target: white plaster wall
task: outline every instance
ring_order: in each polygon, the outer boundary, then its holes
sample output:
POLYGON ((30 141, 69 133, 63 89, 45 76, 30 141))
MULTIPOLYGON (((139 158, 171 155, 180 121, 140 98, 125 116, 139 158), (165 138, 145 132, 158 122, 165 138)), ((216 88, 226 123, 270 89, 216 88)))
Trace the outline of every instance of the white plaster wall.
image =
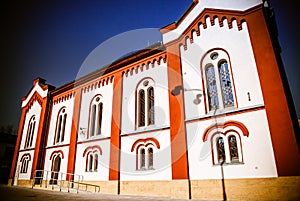
POLYGON ((20 150, 24 150, 25 142, 26 142, 26 138, 28 130, 28 125, 30 120, 33 115, 35 115, 35 119, 36 123, 35 125, 33 138, 32 143, 32 147, 31 147, 27 149, 33 148, 35 147, 37 135, 41 113, 41 108, 40 104, 36 101, 35 100, 32 106, 26 114, 26 115, 23 128, 21 142, 20 146, 20 150))
POLYGON ((165 44, 174 40, 180 37, 182 34, 188 27, 203 11, 206 8, 218 9, 223 10, 231 10, 244 11, 248 9, 256 6, 262 3, 262 0, 199 0, 199 2, 189 14, 185 18, 179 25, 177 28, 171 31, 164 34, 163 35, 163 41, 165 44))
POLYGON ((48 135, 47 144, 46 146, 49 147, 53 146, 54 144, 56 129, 58 117, 58 113, 60 112, 61 108, 65 107, 65 112, 67 115, 66 123, 65 128, 64 142, 59 142, 54 145, 58 146, 56 145, 62 145, 69 144, 70 142, 71 129, 73 116, 74 98, 70 98, 70 99, 63 101, 59 103, 55 104, 52 105, 51 117, 50 119, 48 135))
POLYGON ((90 108, 90 104, 92 100, 97 94, 101 94, 102 96, 100 99, 103 104, 103 109, 101 131, 101 135, 97 135, 90 138, 88 139, 96 139, 110 137, 111 135, 111 130, 112 110, 112 106, 113 86, 113 82, 93 90, 92 90, 88 92, 82 92, 81 106, 80 109, 79 125, 78 127, 79 131, 78 141, 82 141, 86 140, 86 136, 88 131, 89 121, 90 108), (81 132, 80 128, 84 128, 84 132, 81 132))
POLYGON ((162 131, 157 131, 149 133, 143 134, 123 136, 121 139, 121 143, 120 176, 120 180, 124 181, 145 180, 172 180, 171 155, 170 134, 170 130, 160 130, 162 131), (136 150, 131 152, 132 145, 139 139, 143 139, 150 138, 153 137, 157 139, 160 145, 160 149, 154 149, 153 162, 154 170, 136 170, 136 150))
POLYGON ((16 166, 15 175, 18 174, 18 179, 23 180, 29 180, 31 175, 33 159, 34 157, 34 150, 27 150, 29 151, 19 152, 19 154, 17 160, 16 166), (31 159, 28 164, 28 166, 27 173, 20 173, 22 164, 20 161, 22 157, 25 154, 30 154, 31 158, 31 159), (16 172, 19 171, 19 173, 16 172))
MULTIPOLYGON (((228 165, 224 165, 224 179, 243 178, 254 178, 273 177, 277 177, 277 173, 271 140, 266 114, 264 110, 260 110, 251 112, 239 114, 231 116, 224 116, 217 120, 220 123, 230 120, 238 121, 244 124, 250 132, 248 137, 241 135, 242 150, 244 162, 244 164, 228 165)), ((187 131, 188 151, 190 174, 190 179, 221 179, 221 165, 213 165, 212 160, 210 134, 207 141, 203 142, 202 137, 206 128, 215 123, 213 118, 200 122, 188 123, 186 126, 187 131)))
POLYGON ((167 69, 167 65, 162 59, 159 66, 156 61, 154 67, 149 67, 148 71, 145 66, 142 71, 139 69, 137 74, 134 70, 132 75, 131 75, 123 76, 123 82, 122 105, 122 120, 121 126, 122 128, 121 133, 124 134, 142 131, 147 130, 151 130, 165 127, 169 127, 170 123, 169 112, 168 84, 167 69), (152 78, 155 84, 154 89, 154 98, 155 106, 154 110, 155 116, 155 125, 152 125, 140 128, 136 128, 135 122, 136 114, 136 88, 141 80, 145 78, 152 78))
POLYGON ((109 169, 110 149, 110 140, 108 139, 104 139, 106 140, 95 141, 87 143, 79 144, 77 146, 76 157, 75 174, 82 175, 83 175, 83 179, 86 181, 94 181, 92 180, 99 181, 108 181, 109 179, 109 169), (83 154, 86 148, 94 146, 97 145, 101 147, 102 151, 102 155, 99 155, 98 162, 98 171, 96 172, 86 172, 86 161, 87 153, 83 158, 83 154))
MULTIPOLYGON (((63 152, 64 156, 63 159, 61 155, 60 154, 61 158, 60 170, 59 172, 63 173, 67 173, 68 158, 69 150, 69 146, 61 146, 63 147, 59 147, 49 148, 45 150, 45 157, 44 170, 51 171, 52 165, 52 159, 51 161, 50 158, 52 153, 59 150, 63 152)), ((63 175, 62 179, 66 179, 66 174, 61 174, 63 175)), ((48 175, 48 179, 52 178, 51 177, 51 175, 48 175)), ((59 179, 61 179, 60 175, 59 174, 59 179)))
MULTIPOLYGON (((181 48, 182 64, 182 69, 184 88, 189 89, 194 89, 203 90, 201 70, 201 59, 205 54, 208 51, 214 48, 221 48, 228 52, 231 66, 236 98, 235 103, 238 103, 238 108, 247 108, 259 105, 263 105, 263 99, 258 74, 250 40, 247 28, 246 23, 243 23, 243 28, 240 32, 238 30, 236 22, 233 22, 233 28, 229 30, 226 19, 224 22, 224 26, 220 27, 216 18, 216 25, 212 26, 207 18, 207 28, 203 29, 201 24, 200 31, 200 36, 194 35, 194 43, 190 44, 190 42, 187 43, 187 51, 181 48), (248 92, 250 93, 251 101, 248 100, 248 92)), ((198 94, 204 93, 195 90, 185 92, 185 103, 186 119, 191 119, 205 116, 204 96, 201 97, 201 103, 197 105, 192 102, 198 94)), ((206 102, 208 108, 208 99, 206 102)))

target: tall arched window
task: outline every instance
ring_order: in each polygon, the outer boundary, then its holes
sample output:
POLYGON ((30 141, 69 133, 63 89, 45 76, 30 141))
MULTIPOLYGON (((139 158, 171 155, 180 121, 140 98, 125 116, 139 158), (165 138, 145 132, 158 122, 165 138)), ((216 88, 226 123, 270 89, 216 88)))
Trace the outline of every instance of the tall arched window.
POLYGON ((35 129, 36 121, 35 116, 32 116, 29 121, 27 132, 25 143, 25 146, 23 147, 28 148, 32 147, 34 133, 35 129))
POLYGON ((218 66, 219 68, 219 74, 221 83, 222 95, 223 99, 223 103, 224 107, 233 106, 234 102, 234 99, 232 89, 232 85, 229 70, 227 61, 221 61, 218 66))
POLYGON ((232 76, 230 71, 230 67, 228 62, 229 58, 225 51, 217 49, 213 51, 205 56, 203 59, 204 72, 206 85, 207 99, 209 111, 215 110, 219 108, 225 108, 234 106, 235 102, 234 98, 233 89, 232 76))
POLYGON ((139 100, 138 98, 139 104, 139 116, 138 114, 139 122, 139 127, 145 126, 145 92, 142 88, 139 92, 139 100))
POLYGON ((215 109, 219 107, 218 94, 216 79, 214 67, 213 65, 208 65, 205 70, 206 74, 207 85, 208 97, 209 105, 210 109, 215 109))
POLYGON ((66 119, 67 119, 66 108, 64 108, 66 107, 62 108, 58 114, 57 121, 56 132, 54 144, 61 142, 65 141, 64 140, 65 133, 66 119))
POLYGON ((149 110, 148 115, 148 125, 153 125, 154 123, 154 89, 153 87, 149 87, 148 90, 148 112, 149 110))
POLYGON ((90 120, 89 129, 89 133, 87 137, 91 137, 102 134, 101 133, 102 122, 103 108, 103 103, 101 102, 100 95, 95 96, 91 102, 90 109, 90 120))
POLYGON ((154 88, 154 84, 153 80, 149 79, 145 79, 138 85, 137 90, 137 123, 138 127, 142 127, 152 125, 154 125, 155 121, 155 103, 154 88))

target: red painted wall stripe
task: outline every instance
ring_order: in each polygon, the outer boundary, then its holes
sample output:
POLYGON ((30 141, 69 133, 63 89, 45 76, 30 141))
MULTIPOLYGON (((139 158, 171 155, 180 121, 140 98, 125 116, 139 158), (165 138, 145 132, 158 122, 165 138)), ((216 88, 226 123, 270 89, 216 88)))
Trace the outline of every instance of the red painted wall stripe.
MULTIPOLYGON (((77 134, 79 118, 80 114, 81 96, 81 90, 76 88, 75 95, 73 114, 71 129, 70 142, 69 149, 68 162, 67 169, 67 173, 74 174, 75 172, 75 163, 76 157, 77 139, 77 134)), ((67 179, 73 179, 72 176, 68 175, 67 174, 67 179)))
POLYGON ((283 86, 282 81, 271 40, 264 17, 262 9, 259 9, 254 12, 250 13, 246 18, 248 28, 255 58, 261 86, 264 100, 267 117, 274 151, 278 174, 280 176, 287 176, 300 175, 300 159, 297 145, 290 112, 288 106, 285 93, 283 86))
POLYGON ((189 179, 188 167, 187 144, 186 135, 186 131, 184 119, 184 102, 182 89, 178 95, 171 95, 172 90, 176 87, 182 87, 183 85, 182 77, 179 45, 177 43, 173 43, 167 47, 168 78, 169 96, 170 120, 171 151, 172 169, 172 177, 174 180, 179 179, 189 179))
POLYGON ((113 91, 113 96, 112 113, 111 132, 110 153, 110 159, 109 176, 109 180, 120 180, 120 150, 121 146, 120 137, 121 121, 122 99, 122 74, 121 72, 117 72, 114 76, 113 91))

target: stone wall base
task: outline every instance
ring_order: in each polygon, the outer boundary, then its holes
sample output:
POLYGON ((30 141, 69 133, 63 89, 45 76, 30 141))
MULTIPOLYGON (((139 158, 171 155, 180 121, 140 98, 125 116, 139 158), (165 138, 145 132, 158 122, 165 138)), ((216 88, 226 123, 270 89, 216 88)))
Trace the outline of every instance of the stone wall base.
MULTIPOLYGON (((209 200, 224 200, 225 196, 227 200, 300 200, 300 176, 288 176, 290 177, 266 178, 233 179, 225 179, 223 184, 221 179, 217 180, 216 179, 208 180, 190 180, 154 181, 84 181, 82 182, 101 186, 100 187, 100 193, 112 194, 131 195, 154 196, 175 198, 178 199, 188 199, 191 197, 192 199, 209 200)), ((32 183, 32 180, 18 180, 17 185, 31 187, 32 183)), ((89 187, 89 191, 93 191, 93 187, 89 187)), ((8 182, 13 182, 9 180, 8 182)))

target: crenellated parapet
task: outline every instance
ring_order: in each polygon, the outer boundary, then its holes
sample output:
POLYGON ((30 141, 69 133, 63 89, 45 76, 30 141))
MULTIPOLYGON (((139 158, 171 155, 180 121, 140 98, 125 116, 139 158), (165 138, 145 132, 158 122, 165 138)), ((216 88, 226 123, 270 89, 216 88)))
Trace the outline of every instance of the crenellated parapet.
POLYGON ((126 77, 134 75, 149 69, 162 64, 162 63, 166 63, 167 59, 167 56, 165 52, 162 53, 145 59, 131 65, 122 71, 122 75, 126 77))

